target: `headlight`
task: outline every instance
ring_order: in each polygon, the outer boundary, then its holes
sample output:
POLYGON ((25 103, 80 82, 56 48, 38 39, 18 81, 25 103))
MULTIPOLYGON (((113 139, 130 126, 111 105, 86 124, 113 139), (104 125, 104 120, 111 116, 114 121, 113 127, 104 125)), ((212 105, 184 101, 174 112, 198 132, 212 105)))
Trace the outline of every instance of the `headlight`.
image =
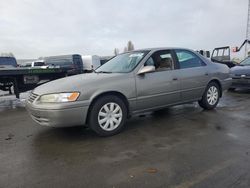
POLYGON ((67 102, 71 102, 76 101, 80 94, 79 92, 73 92, 71 93, 64 93, 48 94, 43 95, 39 98, 39 102, 46 103, 50 103, 67 102))

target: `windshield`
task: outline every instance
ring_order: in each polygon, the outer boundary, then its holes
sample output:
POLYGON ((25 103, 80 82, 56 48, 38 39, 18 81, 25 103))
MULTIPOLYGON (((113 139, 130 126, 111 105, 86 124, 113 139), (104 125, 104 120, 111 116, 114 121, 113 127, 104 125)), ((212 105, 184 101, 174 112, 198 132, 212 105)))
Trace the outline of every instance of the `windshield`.
POLYGON ((240 65, 243 65, 250 66, 250 57, 247 58, 240 63, 240 65))
POLYGON ((132 71, 139 63, 145 56, 148 52, 149 51, 133 51, 135 52, 130 52, 118 55, 110 60, 100 67, 95 70, 97 72, 102 73, 100 72, 107 73, 127 73, 132 71))
POLYGON ((0 65, 10 65, 16 67, 17 65, 17 63, 14 57, 0 57, 0 65))

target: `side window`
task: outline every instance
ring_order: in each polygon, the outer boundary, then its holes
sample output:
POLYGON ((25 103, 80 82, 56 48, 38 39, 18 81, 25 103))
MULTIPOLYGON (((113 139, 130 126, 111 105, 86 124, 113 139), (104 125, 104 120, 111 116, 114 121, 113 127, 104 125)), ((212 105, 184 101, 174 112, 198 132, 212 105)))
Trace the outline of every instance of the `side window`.
POLYGON ((155 66, 154 60, 153 60, 151 56, 146 62, 144 66, 155 66))
POLYGON ((181 69, 187 68, 198 67, 205 66, 205 63, 203 62, 202 61, 199 57, 192 53, 188 51, 184 50, 176 50, 176 53, 180 66, 181 69))
POLYGON ((144 66, 154 65, 156 69, 156 71, 172 70, 171 69, 173 68, 174 62, 170 51, 166 50, 168 51, 159 51, 154 53, 146 62, 144 66))
POLYGON ((229 56, 230 55, 229 52, 229 47, 228 49, 224 49, 224 54, 222 55, 226 56, 229 56))
POLYGON ((74 64, 76 64, 78 66, 82 65, 81 64, 81 62, 79 58, 74 58, 76 59, 73 59, 74 64))

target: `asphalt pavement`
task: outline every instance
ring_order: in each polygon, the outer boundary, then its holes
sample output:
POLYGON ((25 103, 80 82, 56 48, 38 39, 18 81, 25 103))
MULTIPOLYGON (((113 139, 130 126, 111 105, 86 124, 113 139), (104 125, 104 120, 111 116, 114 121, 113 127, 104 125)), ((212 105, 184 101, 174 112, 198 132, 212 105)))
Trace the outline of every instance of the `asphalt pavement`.
POLYGON ((250 188, 250 91, 236 91, 234 92, 226 92, 215 110, 209 111, 202 110, 196 103, 181 105, 157 112, 144 114, 140 116, 129 119, 125 130, 121 133, 112 137, 101 138, 91 131, 83 127, 63 128, 53 128, 38 126, 29 117, 24 107, 24 100, 27 94, 21 95, 21 100, 17 100, 12 96, 4 95, 0 97, 0 187, 78 187, 137 187, 155 187, 186 188, 190 187, 197 188, 250 188))

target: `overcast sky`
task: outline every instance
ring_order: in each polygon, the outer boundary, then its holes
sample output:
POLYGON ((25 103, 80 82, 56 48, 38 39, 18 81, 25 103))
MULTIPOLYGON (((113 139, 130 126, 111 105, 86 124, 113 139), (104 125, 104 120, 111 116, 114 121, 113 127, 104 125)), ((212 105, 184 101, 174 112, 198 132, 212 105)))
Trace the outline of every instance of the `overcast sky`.
POLYGON ((211 49, 218 46, 231 45, 240 45, 245 38, 247 15, 247 0, 160 0, 0 0, 0 52, 13 52, 17 58, 36 58, 42 56, 77 53, 83 54, 112 55, 114 48, 118 48, 122 51, 128 40, 132 40, 136 48, 159 47, 167 46, 180 47, 185 47, 195 49, 211 49))

